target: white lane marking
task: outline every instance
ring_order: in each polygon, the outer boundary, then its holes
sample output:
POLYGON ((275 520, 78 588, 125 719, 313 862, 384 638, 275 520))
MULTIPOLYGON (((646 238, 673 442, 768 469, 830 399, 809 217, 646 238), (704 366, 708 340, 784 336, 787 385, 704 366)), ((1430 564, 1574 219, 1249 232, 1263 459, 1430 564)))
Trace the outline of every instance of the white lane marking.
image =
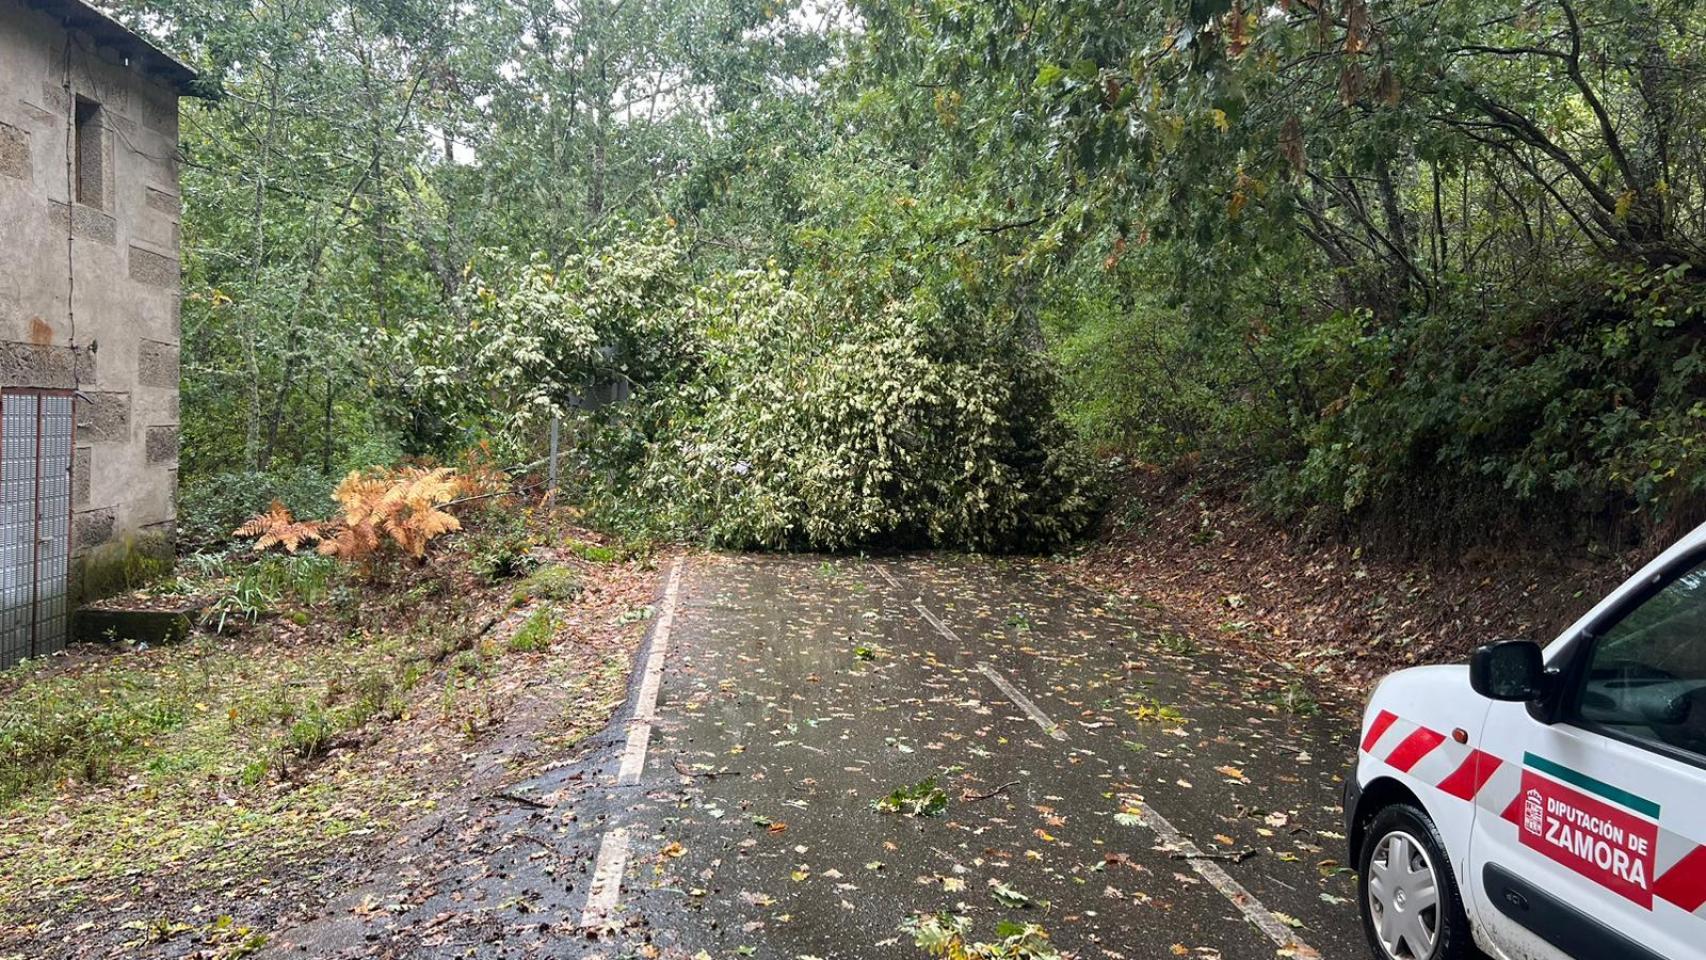
POLYGON ((600 845, 586 905, 579 920, 582 928, 594 928, 607 921, 618 904, 622 876, 629 850, 627 827, 615 827, 606 833, 600 845))
POLYGON ((871 563, 872 568, 887 581, 890 586, 897 589, 901 588, 901 584, 885 567, 875 563, 871 563))
MULTIPOLYGON (((680 582, 685 560, 678 557, 669 574, 648 651, 635 708, 628 727, 617 778, 618 787, 638 783, 644 768, 674 619, 680 582)), ((595 927, 606 921, 618 904, 622 877, 629 851, 629 835, 626 826, 608 829, 601 840, 593 877, 580 921, 582 928, 595 927)))
POLYGON ((1254 925, 1281 949, 1292 951, 1290 955, 1297 958, 1318 958, 1319 954, 1276 918, 1270 910, 1233 878, 1216 862, 1203 856, 1203 851, 1177 829, 1173 824, 1147 804, 1140 806, 1142 820, 1171 850, 1183 856, 1192 867, 1230 902, 1254 925))
POLYGON ((651 723, 635 721, 628 728, 617 780, 617 786, 625 786, 637 783, 643 770, 652 729, 651 723))
POLYGON ((1040 727, 1052 738, 1058 741, 1065 741, 1067 737, 1060 727, 1044 714, 1034 703, 988 663, 979 663, 976 668, 995 684, 1006 696, 1020 707, 1032 721, 1040 727))
POLYGON ((636 784, 644 766, 672 629, 683 563, 680 558, 673 565, 665 587, 660 610, 649 649, 636 704, 630 721, 618 776, 617 786, 636 784))
MULTIPOLYGON (((980 662, 977 666, 978 671, 988 678, 1034 722, 1052 738, 1062 742, 1067 739, 1060 726, 1047 717, 1031 700, 988 663, 980 662)), ((917 612, 940 634, 954 644, 963 646, 963 640, 919 599, 915 598, 912 603, 917 612)), ((898 588, 902 585, 882 566, 872 564, 873 568, 893 586, 898 588)))
POLYGON ((938 618, 918 599, 913 599, 913 606, 938 632, 955 644, 963 644, 962 639, 950 628, 938 618))
MULTIPOLYGON (((1215 861, 1204 858, 1201 850, 1161 814, 1146 804, 1141 807, 1144 822, 1168 847, 1186 857, 1192 868, 1243 913, 1249 921, 1283 950, 1290 950, 1298 960, 1320 957, 1318 953, 1277 919, 1274 914, 1235 880, 1215 861)), ((1066 735, 1035 704, 989 664, 980 662, 976 667, 1054 739, 1065 741, 1066 735)), ((961 643, 959 636, 932 614, 919 599, 913 599, 913 606, 938 632, 951 641, 961 643)), ((900 588, 901 584, 883 566, 871 565, 893 587, 900 588)))

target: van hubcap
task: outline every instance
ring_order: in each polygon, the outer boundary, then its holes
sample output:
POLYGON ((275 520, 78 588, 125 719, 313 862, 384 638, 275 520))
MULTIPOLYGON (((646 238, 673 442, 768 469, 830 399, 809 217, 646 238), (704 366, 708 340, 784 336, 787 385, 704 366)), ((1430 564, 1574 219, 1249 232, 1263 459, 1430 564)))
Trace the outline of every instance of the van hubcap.
POLYGON ((1435 950, 1439 932, 1438 884, 1434 866, 1424 847, 1417 839, 1402 831, 1393 831, 1380 838, 1370 862, 1367 889, 1368 905, 1375 932, 1383 951, 1390 960, 1428 960, 1435 950))

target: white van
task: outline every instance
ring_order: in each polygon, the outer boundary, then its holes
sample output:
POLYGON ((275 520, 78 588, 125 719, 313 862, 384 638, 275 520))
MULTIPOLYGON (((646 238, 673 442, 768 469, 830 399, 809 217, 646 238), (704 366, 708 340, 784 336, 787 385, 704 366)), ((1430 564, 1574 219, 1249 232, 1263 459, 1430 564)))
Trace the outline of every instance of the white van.
POLYGON ((1502 960, 1683 960, 1706 957, 1706 526, 1701 526, 1615 590, 1543 650, 1534 642, 1511 640, 1481 647, 1467 666, 1432 666, 1399 671, 1377 685, 1364 714, 1354 775, 1347 780, 1344 802, 1351 859, 1360 876, 1359 904, 1373 954, 1385 960, 1452 960, 1472 954, 1471 944, 1502 960))

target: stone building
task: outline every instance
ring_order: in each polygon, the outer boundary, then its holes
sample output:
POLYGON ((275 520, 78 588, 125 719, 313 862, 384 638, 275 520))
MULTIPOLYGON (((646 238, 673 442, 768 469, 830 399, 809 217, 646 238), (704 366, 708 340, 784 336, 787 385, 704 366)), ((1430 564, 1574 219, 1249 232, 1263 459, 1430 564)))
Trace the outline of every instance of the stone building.
POLYGON ((194 72, 141 37, 79 0, 0 0, 0 666, 63 646, 74 602, 122 583, 152 556, 170 555, 173 530, 179 435, 179 246, 178 97, 189 94, 194 72))

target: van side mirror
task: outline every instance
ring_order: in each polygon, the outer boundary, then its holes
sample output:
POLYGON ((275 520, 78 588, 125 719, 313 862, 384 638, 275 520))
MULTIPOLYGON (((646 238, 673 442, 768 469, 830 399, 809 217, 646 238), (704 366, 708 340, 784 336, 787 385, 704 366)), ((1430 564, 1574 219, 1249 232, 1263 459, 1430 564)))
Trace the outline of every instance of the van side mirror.
POLYGON ((1538 700, 1545 695, 1546 679, 1541 646, 1529 640, 1503 640, 1477 647, 1470 660, 1470 681, 1472 689, 1483 697, 1498 701, 1524 702, 1538 700))

